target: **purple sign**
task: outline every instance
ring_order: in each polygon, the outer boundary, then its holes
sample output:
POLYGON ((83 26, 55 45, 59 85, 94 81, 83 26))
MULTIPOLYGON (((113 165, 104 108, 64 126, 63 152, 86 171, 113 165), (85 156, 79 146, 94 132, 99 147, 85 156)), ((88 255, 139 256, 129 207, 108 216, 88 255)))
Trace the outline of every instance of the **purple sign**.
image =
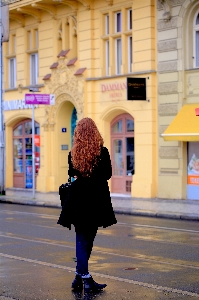
POLYGON ((38 104, 43 105, 54 105, 55 103, 55 95, 53 94, 25 94, 25 104, 40 105, 38 104))

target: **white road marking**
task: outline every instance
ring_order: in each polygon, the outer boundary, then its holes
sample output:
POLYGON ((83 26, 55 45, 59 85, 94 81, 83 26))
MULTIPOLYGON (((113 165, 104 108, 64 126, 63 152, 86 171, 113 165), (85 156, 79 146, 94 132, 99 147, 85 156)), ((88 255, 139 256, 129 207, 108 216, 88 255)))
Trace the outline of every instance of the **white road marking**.
MULTIPOLYGON (((167 227, 156 226, 150 225, 145 225, 133 223, 130 223, 118 222, 115 226, 121 225, 125 227, 140 227, 156 229, 164 230, 177 231, 184 232, 195 233, 199 233, 199 230, 191 230, 179 228, 167 227)), ((58 216, 45 214, 36 213, 24 212, 17 211, 1 210, 0 213, 5 212, 11 214, 23 214, 39 216, 44 217, 50 217, 48 218, 53 219, 57 220, 58 218, 58 216)))
MULTIPOLYGON (((168 265, 180 267, 194 269, 199 269, 199 266, 195 266, 186 264, 179 264, 170 262, 160 261, 154 258, 155 259, 146 258, 142 256, 137 255, 135 256, 131 256, 119 254, 112 252, 104 251, 94 249, 96 248, 95 245, 92 252, 109 255, 113 256, 139 260, 161 264, 166 265, 168 265)), ((70 246, 57 243, 44 241, 40 240, 34 240, 12 236, 0 234, 1 237, 9 238, 11 239, 22 240, 35 243, 48 244, 46 245, 56 246, 73 249, 75 249, 75 246, 70 246)))
MULTIPOLYGON (((140 286, 157 290, 166 292, 170 292, 182 295, 185 295, 193 297, 199 298, 199 294, 190 292, 183 290, 160 286, 147 283, 144 282, 131 280, 119 277, 112 276, 104 274, 91 272, 94 276, 98 276, 104 278, 105 278, 116 281, 124 282, 140 286)), ((49 267, 67 270, 71 272, 75 272, 75 270, 77 269, 68 267, 50 263, 45 262, 16 256, 0 253, 0 256, 5 258, 32 263, 49 267)))

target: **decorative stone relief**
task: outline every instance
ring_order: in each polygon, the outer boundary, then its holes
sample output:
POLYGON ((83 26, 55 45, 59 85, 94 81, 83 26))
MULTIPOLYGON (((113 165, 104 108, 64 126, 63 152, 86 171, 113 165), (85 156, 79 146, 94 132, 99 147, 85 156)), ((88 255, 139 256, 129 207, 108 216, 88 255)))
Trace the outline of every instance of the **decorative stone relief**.
POLYGON ((178 105, 176 104, 167 104, 165 105, 160 105, 158 110, 159 114, 159 116, 175 116, 178 112, 178 105))
POLYGON ((160 95, 167 94, 173 94, 178 93, 178 82, 172 82, 170 83, 165 83, 159 84, 158 91, 160 95))
POLYGON ((187 82, 187 89, 188 95, 199 95, 199 74, 197 75, 188 75, 187 82))
POLYGON ((83 76, 79 77, 74 75, 76 70, 75 66, 66 67, 68 61, 66 57, 62 57, 58 59, 59 64, 57 68, 52 70, 52 75, 50 79, 44 82, 47 87, 50 94, 55 94, 56 102, 54 106, 48 106, 45 111, 45 120, 43 124, 44 129, 48 131, 49 127, 53 131, 56 120, 56 114, 59 106, 62 102, 66 101, 70 101, 76 107, 78 119, 81 119, 83 116, 83 104, 84 84, 85 80, 83 76))
POLYGON ((159 20, 157 25, 158 31, 160 31, 172 29, 177 27, 178 17, 174 17, 172 18, 167 22, 166 22, 163 20, 159 20))
MULTIPOLYGON (((171 7, 174 6, 182 5, 185 1, 186 0, 170 0, 170 3, 171 7)), ((162 10, 163 9, 163 5, 161 0, 157 0, 157 8, 158 10, 162 10)))
POLYGON ((163 52, 167 51, 176 50, 177 48, 177 39, 171 39, 173 40, 169 40, 158 42, 158 52, 163 52))
POLYGON ((160 2, 162 5, 162 7, 164 11, 163 16, 162 14, 163 20, 168 21, 171 19, 171 1, 169 0, 160 0, 160 2))
POLYGON ((158 72, 162 73, 166 72, 170 72, 177 71, 177 61, 170 61, 168 62, 162 62, 158 64, 158 72))
POLYGON ((172 158, 170 159, 174 158, 172 159, 178 158, 178 148, 176 147, 160 147, 159 152, 159 157, 162 158, 172 158))

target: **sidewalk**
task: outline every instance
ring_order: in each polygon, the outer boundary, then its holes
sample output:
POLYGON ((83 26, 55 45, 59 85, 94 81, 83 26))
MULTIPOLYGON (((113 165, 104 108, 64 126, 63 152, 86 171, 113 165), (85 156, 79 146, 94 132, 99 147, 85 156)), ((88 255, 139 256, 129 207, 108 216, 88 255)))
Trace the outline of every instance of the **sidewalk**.
MULTIPOLYGON (((199 200, 180 200, 160 199, 156 198, 152 199, 134 198, 126 195, 116 194, 111 194, 113 208, 116 213, 120 213, 134 215, 147 216, 168 218, 177 219, 195 220, 199 221, 199 200)), ((6 196, 0 196, 0 202, 9 203, 14 203, 18 204, 39 206, 50 207, 61 207, 58 193, 53 192, 47 193, 35 192, 35 199, 32 198, 32 191, 23 189, 10 189, 6 192, 6 196)))

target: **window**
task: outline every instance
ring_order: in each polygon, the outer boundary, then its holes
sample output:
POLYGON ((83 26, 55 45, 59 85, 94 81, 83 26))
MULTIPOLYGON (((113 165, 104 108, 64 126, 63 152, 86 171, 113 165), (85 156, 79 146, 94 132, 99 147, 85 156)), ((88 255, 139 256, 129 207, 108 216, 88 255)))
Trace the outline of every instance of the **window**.
POLYGON ((117 32, 121 32, 122 30, 122 16, 121 12, 117 12, 115 15, 115 31, 117 32))
POLYGON ((103 60, 102 69, 102 76, 111 76, 125 74, 133 72, 133 47, 132 24, 132 7, 121 8, 121 11, 108 11, 104 14, 102 16, 101 36, 102 42, 101 48, 103 49, 102 56, 102 62, 103 60))
POLYGON ((38 53, 33 53, 31 54, 30 55, 30 84, 32 85, 36 85, 38 82, 38 53))
POLYGON ((9 61, 9 88, 15 88, 16 86, 16 58, 14 57, 12 58, 10 58, 9 61))
POLYGON ((121 38, 117 38, 119 39, 116 39, 116 74, 121 74, 122 57, 122 43, 121 38))
POLYGON ((108 77, 109 73, 110 60, 109 55, 109 41, 110 40, 106 41, 106 74, 108 77))
POLYGON ((129 36, 128 39, 128 72, 131 73, 132 71, 132 65, 133 61, 132 52, 132 36, 129 36))
POLYGON ((195 67, 199 67, 199 13, 198 13, 195 20, 194 28, 194 32, 195 38, 194 37, 195 43, 195 67))

